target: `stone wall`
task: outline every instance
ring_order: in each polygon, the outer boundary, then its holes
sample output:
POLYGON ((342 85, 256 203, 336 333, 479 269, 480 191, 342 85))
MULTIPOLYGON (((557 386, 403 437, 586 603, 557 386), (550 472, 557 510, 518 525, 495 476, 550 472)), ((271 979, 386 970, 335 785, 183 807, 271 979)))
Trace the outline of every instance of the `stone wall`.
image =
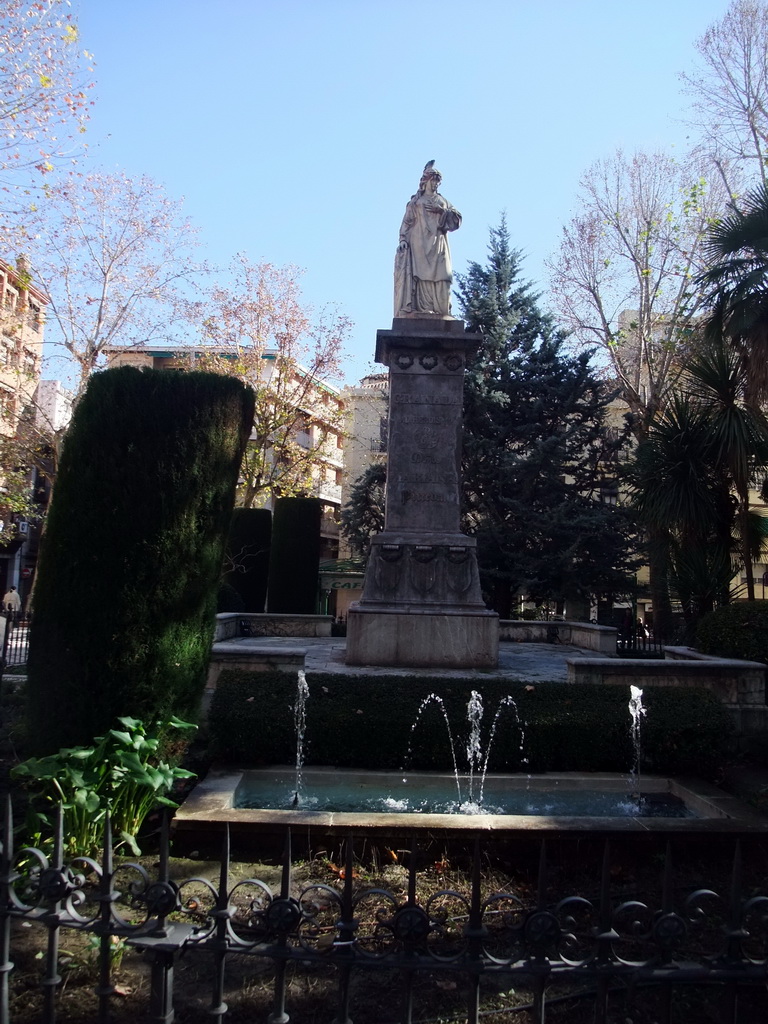
POLYGON ((585 622, 548 620, 500 620, 499 625, 499 639, 502 641, 569 644, 608 655, 615 655, 617 629, 585 622))
POLYGON ((243 635, 255 637, 329 637, 334 616, 326 615, 309 615, 266 613, 223 613, 217 615, 214 642, 236 638, 243 635), (249 623, 250 631, 246 633, 241 627, 242 622, 249 623))
POLYGON ((710 657, 705 659, 679 660, 659 660, 584 658, 567 659, 568 683, 607 684, 625 686, 635 685, 693 687, 710 689, 724 704, 734 707, 747 706, 766 707, 766 664, 710 657))
POLYGON ((296 647, 265 648, 229 643, 225 645, 214 644, 208 670, 204 701, 204 709, 207 714, 207 707, 223 671, 230 669, 246 673, 277 670, 296 673, 305 666, 306 648, 297 643, 296 647))

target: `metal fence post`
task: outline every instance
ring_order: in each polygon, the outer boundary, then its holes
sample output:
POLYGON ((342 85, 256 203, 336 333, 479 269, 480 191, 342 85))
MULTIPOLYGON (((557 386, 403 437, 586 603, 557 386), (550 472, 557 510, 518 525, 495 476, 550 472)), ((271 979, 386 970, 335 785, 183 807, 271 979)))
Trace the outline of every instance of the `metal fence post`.
POLYGON ((353 915, 353 836, 348 836, 346 841, 344 886, 342 896, 342 914, 337 924, 337 938, 334 944, 338 955, 342 959, 339 969, 339 989, 337 1013, 332 1024, 353 1024, 349 1016, 350 986, 352 963, 354 956, 353 947, 357 925, 353 915))
POLYGON ((475 836, 473 848, 471 892, 469 920, 465 932, 469 947, 468 956, 470 967, 467 1024, 478 1024, 480 1009, 480 975, 483 965, 482 949, 484 939, 487 933, 482 920, 481 891, 481 861, 479 836, 475 836))
POLYGON ((3 831, 0 845, 0 1024, 10 1024, 9 994, 10 986, 10 974, 14 966, 10 958, 11 899, 10 894, 13 883, 17 877, 12 871, 13 855, 13 821, 10 795, 6 793, 3 811, 3 831))

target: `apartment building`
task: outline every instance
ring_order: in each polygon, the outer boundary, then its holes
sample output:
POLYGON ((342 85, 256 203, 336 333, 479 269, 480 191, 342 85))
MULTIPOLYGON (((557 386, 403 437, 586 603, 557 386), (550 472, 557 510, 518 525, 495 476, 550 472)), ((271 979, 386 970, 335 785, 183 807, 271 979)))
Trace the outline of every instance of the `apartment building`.
POLYGON ((34 286, 30 279, 27 261, 22 255, 14 265, 0 259, 0 435, 15 436, 23 410, 31 406, 41 373, 45 310, 47 303, 45 295, 34 286))
MULTIPOLYGON (((41 374, 47 296, 31 282, 28 263, 24 256, 19 256, 14 264, 0 258, 0 436, 11 439, 17 436, 24 416, 32 417, 41 374)), ((37 555, 37 532, 35 526, 23 516, 4 506, 2 497, 5 484, 0 475, 0 591, 4 592, 11 586, 16 586, 24 601, 30 588, 37 555)), ((33 470, 29 479, 30 492, 37 486, 33 470)))

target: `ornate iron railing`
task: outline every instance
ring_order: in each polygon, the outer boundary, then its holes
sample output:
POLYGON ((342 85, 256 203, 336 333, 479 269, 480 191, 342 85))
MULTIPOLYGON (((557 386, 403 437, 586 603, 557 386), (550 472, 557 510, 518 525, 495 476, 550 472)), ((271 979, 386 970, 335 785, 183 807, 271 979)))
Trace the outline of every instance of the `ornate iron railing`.
POLYGON ((475 838, 469 891, 440 890, 421 904, 417 894, 417 858, 412 850, 405 893, 356 886, 353 859, 354 839, 348 838, 340 888, 318 883, 294 890, 289 830, 278 892, 256 878, 230 884, 229 836, 224 834, 218 879, 170 879, 168 825, 164 823, 156 878, 138 864, 113 865, 108 824, 103 861, 84 858, 65 864, 60 815, 51 860, 36 848, 13 852, 11 810, 7 803, 0 867, 0 1023, 10 1024, 11 925, 20 920, 47 931, 41 981, 44 994, 41 1022, 54 1024, 60 980, 58 961, 60 934, 71 928, 98 939, 99 980, 94 992, 94 1021, 106 1024, 115 992, 112 971, 113 936, 142 951, 152 963, 148 1006, 137 1006, 134 1018, 169 1024, 174 1020, 174 970, 179 958, 205 957, 213 966, 208 1017, 222 1023, 227 1013, 225 995, 233 956, 273 966, 270 1024, 286 1024, 290 1021, 287 976, 289 966, 334 976, 327 1018, 335 1024, 350 1024, 355 1015, 352 978, 388 969, 402 979, 379 1020, 413 1022, 415 981, 426 978, 437 988, 454 987, 464 1001, 457 1018, 478 1024, 486 991, 527 990, 534 1020, 546 1022, 549 993, 564 983, 572 987, 587 986, 597 1023, 609 1020, 617 986, 625 998, 641 999, 647 985, 661 991, 659 1021, 688 1020, 675 1015, 672 992, 694 986, 718 986, 722 1000, 720 1021, 757 1020, 739 1015, 739 997, 748 989, 765 994, 768 947, 768 896, 744 891, 739 841, 735 842, 729 892, 700 888, 681 896, 675 887, 671 851, 664 856, 657 903, 611 897, 611 845, 606 841, 595 898, 574 894, 550 901, 546 844, 542 840, 536 885, 531 895, 483 891, 481 840, 475 838))

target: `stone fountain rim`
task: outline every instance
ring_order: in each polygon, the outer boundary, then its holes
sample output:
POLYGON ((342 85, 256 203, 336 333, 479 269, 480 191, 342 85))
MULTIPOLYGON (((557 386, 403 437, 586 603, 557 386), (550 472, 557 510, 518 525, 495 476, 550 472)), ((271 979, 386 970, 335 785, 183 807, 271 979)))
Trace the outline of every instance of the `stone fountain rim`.
MULTIPOLYGON (((318 829, 328 832, 405 834, 441 832, 467 836, 482 833, 502 837, 516 833, 562 833, 577 832, 649 835, 753 834, 768 832, 768 819, 747 804, 706 781, 691 778, 642 775, 642 791, 669 792, 708 817, 679 819, 624 817, 572 817, 537 815, 478 815, 312 811, 299 808, 283 810, 238 809, 232 806, 234 793, 246 772, 284 771, 295 776, 295 767, 281 765, 252 767, 214 766, 195 787, 175 814, 173 826, 176 831, 222 829, 225 824, 238 831, 277 832, 287 827, 318 829)), ((627 788, 627 774, 560 772, 541 774, 493 774, 490 778, 506 780, 510 785, 525 785, 540 789, 549 788, 554 783, 567 782, 571 788, 627 788)), ((322 766, 303 768, 304 779, 315 773, 361 775, 387 778, 402 777, 403 771, 365 771, 322 766)), ((453 778, 453 772, 410 772, 406 775, 422 779, 436 776, 453 778)))

